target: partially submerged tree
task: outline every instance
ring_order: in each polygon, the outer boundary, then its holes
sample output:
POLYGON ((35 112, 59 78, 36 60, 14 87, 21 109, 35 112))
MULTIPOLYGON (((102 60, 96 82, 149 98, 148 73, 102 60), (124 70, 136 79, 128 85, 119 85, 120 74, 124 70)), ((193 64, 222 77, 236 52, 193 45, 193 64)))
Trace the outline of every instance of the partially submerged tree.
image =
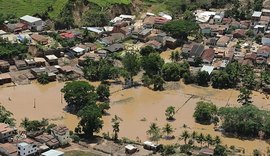
POLYGON ((120 122, 123 120, 121 118, 116 115, 115 114, 114 119, 113 117, 111 121, 114 134, 114 141, 117 141, 118 139, 118 134, 120 131, 120 122))
POLYGON ((252 96, 252 91, 244 87, 240 89, 240 93, 238 97, 237 101, 243 105, 247 105, 252 104, 252 100, 250 99, 252 99, 251 94, 252 96))
POLYGON ((110 93, 109 86, 105 84, 101 84, 97 87, 96 92, 98 96, 98 99, 103 102, 104 101, 110 100, 109 99, 110 93))
POLYGON ((167 108, 165 112, 166 118, 168 120, 173 120, 174 119, 175 111, 175 107, 171 106, 170 106, 168 107, 167 108))

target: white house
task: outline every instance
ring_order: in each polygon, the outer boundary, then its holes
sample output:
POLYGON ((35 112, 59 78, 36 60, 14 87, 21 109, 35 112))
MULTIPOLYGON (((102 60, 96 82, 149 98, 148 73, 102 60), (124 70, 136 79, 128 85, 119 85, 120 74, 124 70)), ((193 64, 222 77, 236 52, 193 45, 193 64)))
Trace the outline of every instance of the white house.
POLYGON ((18 151, 18 155, 21 156, 23 156, 34 155, 37 151, 38 150, 37 145, 33 144, 29 144, 24 142, 20 142, 22 143, 17 144, 18 151))
POLYGON ((4 123, 0 123, 0 142, 4 142, 6 141, 14 135, 15 135, 15 134, 17 130, 15 127, 11 127, 10 125, 4 123))
POLYGON ((41 154, 41 156, 64 156, 64 152, 63 152, 56 150, 51 149, 51 150, 48 151, 41 154))
POLYGON ((60 143, 61 145, 65 145, 69 143, 70 139, 70 135, 69 130, 66 126, 57 126, 53 128, 52 129, 52 133, 57 139, 60 143))
POLYGON ((43 23, 42 19, 35 17, 27 15, 24 16, 20 18, 20 22, 26 24, 28 27, 28 29, 38 31, 42 31, 43 27, 43 23))
POLYGON ((75 47, 73 48, 72 49, 72 53, 76 56, 80 56, 84 54, 85 53, 85 49, 79 47, 75 47))

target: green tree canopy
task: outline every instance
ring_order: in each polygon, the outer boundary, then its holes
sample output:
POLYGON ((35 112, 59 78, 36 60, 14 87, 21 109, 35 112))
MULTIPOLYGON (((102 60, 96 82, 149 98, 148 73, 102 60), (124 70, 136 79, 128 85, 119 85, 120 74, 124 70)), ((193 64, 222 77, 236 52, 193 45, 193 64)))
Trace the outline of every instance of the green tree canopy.
POLYGON ((151 46, 145 46, 147 47, 143 47, 140 51, 140 54, 143 56, 147 56, 151 53, 156 53, 156 50, 151 46))
POLYGON ((96 103, 97 95, 95 91, 95 87, 91 85, 87 82, 83 81, 74 81, 70 82, 67 82, 64 87, 64 88, 61 89, 61 92, 64 93, 64 97, 66 101, 71 112, 75 113, 79 110, 81 109, 90 101, 94 103, 96 103))
POLYGON ((193 117, 195 118, 196 122, 206 124, 210 124, 212 120, 217 113, 217 108, 213 103, 201 101, 199 102, 198 102, 194 112, 193 117))
POLYGON ((129 75, 129 79, 130 79, 132 83, 133 81, 133 76, 137 75, 140 70, 140 60, 138 54, 137 54, 134 52, 127 52, 124 57, 122 61, 124 68, 128 73, 129 75))
POLYGON ((199 71, 196 76, 196 81, 198 85, 203 86, 207 86, 209 81, 210 81, 210 74, 209 76, 208 72, 204 71, 199 71))
POLYGON ((167 81, 179 81, 180 79, 180 69, 181 71, 180 67, 181 68, 179 64, 175 63, 165 63, 162 68, 162 75, 164 80, 167 81))
POLYGON ((164 61, 160 56, 158 53, 150 53, 149 56, 146 56, 142 58, 142 67, 148 76, 152 76, 156 75, 161 74, 162 66, 164 65, 164 61))
POLYGON ((101 101, 107 101, 109 99, 110 93, 109 86, 105 84, 101 84, 97 87, 96 92, 98 96, 98 99, 101 101))
POLYGON ((13 117, 13 113, 7 110, 6 109, 4 106, 0 106, 0 123, 4 123, 9 124, 13 126, 15 125, 15 119, 13 117))

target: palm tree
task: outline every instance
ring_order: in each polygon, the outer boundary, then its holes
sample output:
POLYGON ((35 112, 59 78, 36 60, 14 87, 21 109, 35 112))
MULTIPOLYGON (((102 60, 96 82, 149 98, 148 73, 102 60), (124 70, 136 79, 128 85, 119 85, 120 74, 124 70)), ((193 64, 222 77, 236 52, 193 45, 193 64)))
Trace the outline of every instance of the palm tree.
POLYGON ((168 137, 171 133, 175 132, 174 131, 172 127, 171 124, 167 123, 162 129, 163 133, 166 133, 166 137, 168 137))
POLYGON ((20 124, 20 127, 23 127, 25 130, 26 128, 29 124, 29 118, 25 117, 20 124))
POLYGON ((215 144, 218 145, 221 143, 221 140, 219 136, 216 136, 214 140, 215 144))
POLYGON ((114 134, 114 141, 117 141, 118 137, 118 133, 120 132, 120 127, 119 129, 120 125, 120 121, 122 121, 122 119, 116 115, 115 114, 114 119, 113 117, 111 121, 114 134))
POLYGON ((198 135, 199 134, 195 131, 193 131, 191 135, 191 139, 192 137, 193 141, 196 140, 196 139, 198 135))
POLYGON ((167 107, 165 114, 168 121, 169 120, 173 120, 174 119, 175 111, 175 107, 171 106, 167 107))
POLYGON ((157 141, 161 140, 159 139, 162 138, 161 132, 159 127, 158 127, 156 123, 151 123, 150 128, 147 132, 147 133, 150 137, 150 140, 153 141, 159 142, 157 141))
POLYGON ((175 61, 175 52, 173 50, 170 55, 170 57, 171 61, 175 61))
POLYGON ((205 136, 201 133, 200 134, 197 138, 197 142, 201 144, 201 148, 202 146, 202 145, 205 140, 205 136))
POLYGON ((180 59, 180 53, 177 51, 172 51, 170 57, 170 59, 174 62, 178 62, 180 59))
POLYGON ((187 132, 189 131, 184 130, 186 131, 183 131, 180 137, 180 140, 184 140, 184 141, 186 145, 187 143, 186 144, 187 140, 190 136, 191 135, 187 132))
POLYGON ((245 87, 244 87, 240 89, 240 93, 237 100, 240 104, 241 102, 243 106, 244 105, 252 104, 252 99, 251 101, 252 96, 251 98, 252 92, 252 91, 245 87))
POLYGON ((213 143, 213 140, 211 135, 209 133, 205 138, 205 139, 207 142, 209 148, 209 145, 213 143))

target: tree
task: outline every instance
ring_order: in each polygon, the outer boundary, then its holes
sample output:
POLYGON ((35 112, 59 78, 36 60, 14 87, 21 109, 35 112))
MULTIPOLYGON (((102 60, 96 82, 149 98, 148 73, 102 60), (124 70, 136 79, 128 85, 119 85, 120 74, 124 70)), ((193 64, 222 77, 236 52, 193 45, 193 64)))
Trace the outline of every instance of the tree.
POLYGON ((37 81, 41 84, 48 84, 50 81, 50 77, 49 79, 48 73, 43 73, 37 76, 37 81))
POLYGON ((114 134, 114 141, 117 141, 118 139, 118 134, 120 131, 120 122, 123 120, 121 118, 116 115, 115 114, 114 119, 113 117, 111 121, 114 134))
POLYGON ((110 105, 109 102, 101 102, 103 103, 99 103, 98 106, 102 113, 103 114, 105 114, 107 109, 108 111, 110 109, 110 105))
POLYGON ((84 14, 82 18, 83 20, 84 25, 91 26, 99 27, 100 26, 106 26, 104 25, 108 24, 108 17, 104 11, 96 10, 92 9, 90 10, 89 10, 84 14))
POLYGON ((213 142, 213 139, 211 135, 209 134, 207 136, 206 134, 205 140, 207 141, 207 145, 209 148, 209 144, 210 146, 213 142))
POLYGON ((11 111, 5 110, 7 109, 3 106, 0 106, 0 123, 5 123, 10 125, 13 126, 15 125, 15 119, 11 116, 13 116, 13 113, 9 112, 11 111))
POLYGON ((157 90, 161 91, 164 89, 163 86, 164 82, 165 83, 164 79, 160 76, 158 75, 154 75, 156 76, 153 76, 152 80, 154 87, 155 92, 157 90))
POLYGON ((230 80, 230 78, 229 74, 228 74, 224 71, 216 71, 218 72, 213 72, 211 79, 212 83, 212 87, 215 88, 221 88, 219 89, 228 88, 231 86, 230 80))
POLYGON ((185 20, 176 20, 167 23, 163 25, 161 29, 172 36, 173 37, 182 40, 187 40, 187 38, 189 35, 193 35, 197 33, 199 28, 197 24, 193 22, 185 20))
POLYGON ((64 93, 64 97, 71 111, 72 112, 76 113, 77 112, 82 108, 90 101, 92 102, 90 103, 96 103, 97 95, 95 92, 95 87, 91 85, 87 82, 81 81, 73 81, 71 82, 67 82, 64 87, 64 88, 61 89, 61 92, 64 93))
POLYGON ((107 101, 109 99, 110 93, 109 86, 105 84, 101 84, 97 87, 96 92, 98 96, 98 99, 101 101, 107 101))
POLYGON ((196 76, 196 81, 198 85, 203 86, 207 86, 209 81, 210 81, 210 74, 209 76, 208 72, 204 71, 199 71, 196 76))
POLYGON ((201 133, 200 133, 197 138, 197 142, 201 144, 201 148, 202 146, 202 145, 205 140, 205 136, 201 133))
POLYGON ((201 101, 199 102, 198 102, 194 112, 193 117, 195 118, 196 122, 204 124, 210 124, 215 115, 216 115, 217 111, 217 108, 213 103, 201 101))
POLYGON ((253 38, 255 36, 254 31, 251 29, 250 29, 245 33, 248 37, 253 38))
POLYGON ((168 106, 165 112, 165 113, 167 120, 173 120, 174 119, 175 111, 175 107, 171 106, 169 106, 169 108, 168 106))
POLYGON ((170 57, 170 58, 173 62, 177 62, 180 61, 180 53, 177 51, 172 51, 170 57))
POLYGON ((195 82, 195 76, 189 72, 187 72, 183 74, 183 80, 185 84, 190 84, 195 82))
POLYGON ((174 132, 173 128, 172 128, 171 124, 167 123, 162 129, 163 133, 167 133, 166 134, 167 137, 174 132))
POLYGON ((174 155, 176 153, 175 148, 173 145, 165 145, 161 151, 161 155, 163 156, 174 155))
POLYGON ((129 74, 129 78, 131 81, 131 85, 133 85, 133 76, 137 75, 137 74, 140 70, 140 62, 139 58, 137 54, 133 52, 130 52, 126 53, 122 61, 124 68, 128 73, 129 74))
POLYGON ((78 131, 83 132, 84 132, 85 137, 89 138, 93 138, 93 134, 94 132, 98 133, 103 126, 103 122, 101 118, 102 116, 102 114, 100 110, 97 106, 98 105, 89 104, 88 105, 83 108, 85 109, 81 109, 78 113, 78 117, 80 117, 80 120, 77 127, 78 131))
POLYGON ((218 145, 221 143, 221 140, 219 136, 216 136, 214 139, 215 144, 218 145))
POLYGON ((21 123, 20 126, 24 128, 27 132, 35 131, 39 131, 41 130, 45 131, 46 129, 45 127, 49 125, 48 120, 43 118, 41 121, 37 120, 29 120, 28 118, 24 118, 21 123))
POLYGON ((221 145, 217 145, 214 150, 214 156, 227 156, 226 149, 225 147, 221 145))
POLYGON ((244 87, 245 88, 241 88, 240 91, 240 93, 238 97, 237 101, 243 105, 247 105, 252 104, 251 95, 252 95, 252 91, 244 87))
POLYGON ((258 149, 254 149, 253 152, 253 156, 261 156, 262 155, 260 151, 258 149))
POLYGON ((194 16, 193 12, 189 11, 191 10, 186 10, 183 15, 183 18, 184 20, 193 21, 195 20, 195 16, 194 16))
POLYGON ((151 46, 145 46, 147 47, 143 47, 140 51, 140 54, 143 56, 147 56, 151 53, 156 53, 156 50, 151 46))
POLYGON ((144 71, 145 71, 148 76, 152 77, 156 75, 161 74, 161 71, 164 64, 164 60, 162 59, 158 53, 151 53, 147 56, 144 56, 142 59, 142 64, 141 64, 144 71))
POLYGON ((188 131, 184 130, 186 131, 183 131, 180 137, 181 140, 184 140, 185 144, 187 144, 187 139, 191 138, 190 137, 190 133, 189 135, 188 131))
POLYGON ((165 63, 162 68, 162 75, 165 81, 179 81, 180 79, 180 68, 181 68, 179 64, 175 63, 165 63))
POLYGON ((151 123, 150 126, 150 128, 147 132, 147 133, 150 137, 151 142, 152 141, 154 141, 158 142, 162 137, 160 128, 158 127, 156 123, 151 123))

